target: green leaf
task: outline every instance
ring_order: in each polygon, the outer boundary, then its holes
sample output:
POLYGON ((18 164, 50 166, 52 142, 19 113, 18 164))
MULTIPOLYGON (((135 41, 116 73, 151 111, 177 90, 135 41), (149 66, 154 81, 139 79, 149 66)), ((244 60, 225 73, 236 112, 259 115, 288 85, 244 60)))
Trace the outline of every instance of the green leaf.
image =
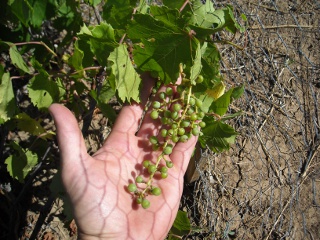
POLYGON ((28 27, 29 25, 30 17, 31 19, 33 9, 29 2, 25 0, 12 0, 8 2, 8 6, 9 5, 11 10, 14 14, 21 22, 25 27, 28 27))
POLYGON ((179 65, 182 63, 185 67, 185 73, 190 76, 191 67, 195 65, 194 60, 196 56, 199 42, 195 37, 189 35, 189 33, 179 28, 179 26, 170 24, 170 25, 165 22, 156 19, 148 15, 136 14, 133 21, 128 29, 129 38, 135 41, 140 40, 141 44, 135 44, 133 53, 134 57, 134 61, 140 71, 149 71, 160 78, 164 83, 176 82, 179 75, 179 65))
POLYGON ((12 63, 18 68, 27 73, 30 73, 30 70, 17 49, 16 46, 10 43, 6 43, 10 46, 9 53, 12 63))
POLYGON ((31 150, 21 148, 17 143, 13 142, 11 142, 11 147, 15 150, 15 154, 10 156, 5 160, 5 164, 7 165, 7 171, 9 172, 10 176, 16 179, 20 182, 24 182, 25 177, 28 175, 31 170, 35 167, 38 162, 38 156, 30 151, 31 150))
POLYGON ((99 4, 100 4, 102 0, 85 0, 84 2, 94 7, 95 7, 99 4))
MULTIPOLYGON (((118 45, 119 44, 115 41, 114 30, 111 25, 110 25, 106 23, 101 23, 101 24, 94 27, 89 28, 85 26, 82 27, 81 30, 78 35, 81 41, 83 41, 87 42, 90 46, 92 52, 96 57, 101 66, 107 66, 107 59, 111 51, 112 52, 118 45)), ((86 52, 84 54, 87 56, 86 52)), ((90 55, 87 57, 91 57, 91 55, 90 55)), ((80 50, 84 50, 86 49, 82 49, 80 50)))
POLYGON ((8 73, 4 73, 4 70, 1 64, 0 67, 0 80, 1 78, 0 87, 0 124, 4 123, 5 122, 11 118, 18 112, 18 108, 16 102, 11 81, 10 78, 10 74, 8 73))
POLYGON ((29 96, 31 100, 31 102, 41 110, 47 110, 47 109, 53 102, 57 102, 59 100, 60 94, 59 88, 57 83, 51 80, 48 74, 44 72, 40 72, 39 74, 33 77, 30 81, 28 85, 29 96))
POLYGON ((174 222, 173 225, 170 230, 169 235, 183 236, 189 234, 191 230, 191 226, 190 221, 187 215, 187 213, 179 210, 176 217, 174 222))
POLYGON ((234 88, 231 96, 232 100, 234 100, 238 99, 243 95, 244 91, 244 85, 240 85, 242 86, 236 87, 234 88))
POLYGON ((199 142, 201 143, 202 147, 206 147, 207 146, 215 152, 221 152, 227 150, 229 150, 230 146, 230 144, 234 144, 236 136, 238 135, 233 128, 229 125, 220 121, 216 121, 212 118, 208 117, 205 117, 204 120, 206 122, 206 126, 202 131, 204 135, 199 138, 199 142))
POLYGON ((72 56, 69 58, 68 63, 77 70, 83 70, 82 61, 84 57, 84 52, 80 49, 79 49, 78 45, 79 41, 78 40, 74 43, 74 47, 72 56))
POLYGON ((31 24, 35 27, 40 27, 42 24, 43 20, 47 19, 46 18, 47 0, 35 0, 33 6, 31 18, 31 24))
POLYGON ((210 108, 213 112, 221 116, 225 114, 227 111, 231 101, 231 97, 233 90, 234 89, 231 89, 225 93, 220 97, 213 102, 210 108))
POLYGON ((20 113, 14 117, 15 121, 17 125, 18 129, 28 132, 33 135, 45 139, 51 139, 52 137, 51 133, 46 134, 46 130, 41 126, 40 121, 42 120, 36 120, 32 118, 25 113, 20 113))
POLYGON ((164 0, 162 1, 164 5, 170 8, 174 8, 179 10, 183 5, 185 1, 186 0, 177 0, 171 1, 173 0, 164 0))
POLYGON ((114 76, 115 86, 115 90, 117 90, 119 96, 122 101, 126 101, 131 102, 131 100, 138 102, 140 102, 139 94, 139 90, 141 79, 139 75, 135 70, 132 64, 130 59, 129 54, 125 45, 121 45, 115 49, 109 56, 108 60, 113 63, 111 67, 112 69, 112 75, 114 76))

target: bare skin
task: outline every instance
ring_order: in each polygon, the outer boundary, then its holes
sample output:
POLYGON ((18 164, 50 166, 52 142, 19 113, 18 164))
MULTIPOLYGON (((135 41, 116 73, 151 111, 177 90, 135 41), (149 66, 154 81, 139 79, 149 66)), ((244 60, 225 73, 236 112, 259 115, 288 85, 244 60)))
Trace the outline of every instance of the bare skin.
POLYGON ((54 119, 56 125, 58 142, 60 150, 62 163, 62 178, 63 182, 72 202, 80 239, 164 239, 172 225, 177 213, 183 188, 183 178, 196 142, 196 138, 192 138, 186 143, 178 143, 174 148, 170 158, 174 164, 173 168, 168 170, 168 177, 164 179, 155 179, 153 183, 162 189, 162 194, 158 196, 147 196, 151 203, 150 208, 145 209, 136 204, 131 194, 126 189, 129 183, 134 182, 135 177, 142 173, 141 162, 147 159, 155 162, 159 153, 152 151, 148 139, 153 133, 158 133, 160 124, 155 124, 153 119, 145 118, 138 132, 137 131, 139 123, 143 110, 143 105, 151 90, 152 79, 149 79, 143 90, 142 103, 123 107, 115 124, 112 131, 103 146, 92 156, 88 155, 84 141, 76 120, 72 113, 62 105, 56 104, 51 105, 49 109, 54 119))

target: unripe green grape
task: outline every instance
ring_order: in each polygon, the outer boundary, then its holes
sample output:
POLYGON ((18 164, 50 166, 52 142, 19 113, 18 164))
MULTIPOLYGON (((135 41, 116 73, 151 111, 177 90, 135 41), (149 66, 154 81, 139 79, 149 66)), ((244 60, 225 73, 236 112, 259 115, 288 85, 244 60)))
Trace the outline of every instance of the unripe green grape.
POLYGON ((149 160, 144 160, 143 163, 142 163, 145 168, 148 168, 151 163, 149 160))
POLYGON ((189 100, 189 104, 192 106, 195 105, 195 99, 194 98, 190 98, 189 100))
POLYGON ((164 117, 169 118, 171 117, 171 112, 168 110, 167 109, 164 113, 164 117))
POLYGON ((168 173, 166 172, 161 172, 161 178, 162 178, 164 179, 168 177, 168 173))
POLYGON ((168 168, 172 168, 173 167, 173 163, 170 161, 166 161, 166 165, 168 168))
POLYGON ((202 75, 199 75, 196 80, 196 83, 202 83, 204 79, 202 75))
POLYGON ((173 105, 173 109, 175 112, 179 112, 181 109, 181 105, 178 103, 177 103, 173 105))
POLYGON ((190 124, 190 122, 186 120, 185 120, 181 122, 181 127, 188 127, 190 124))
POLYGON ((192 113, 190 117, 191 120, 193 121, 197 120, 198 117, 196 113, 192 113))
POLYGON ((171 87, 167 87, 166 92, 167 95, 170 96, 173 94, 173 89, 171 87))
POLYGON ((177 129, 178 127, 179 126, 175 123, 173 123, 171 127, 173 128, 171 129, 177 129))
POLYGON ((153 94, 156 94, 157 93, 157 89, 155 88, 153 88, 152 91, 153 94))
POLYGON ((188 115, 191 115, 193 112, 194 114, 194 112, 193 108, 189 108, 187 112, 188 115))
POLYGON ((150 206, 150 204, 149 200, 145 199, 143 199, 141 203, 141 206, 145 209, 149 208, 150 206))
POLYGON ((177 92, 180 93, 182 93, 184 89, 184 87, 180 85, 177 87, 177 92))
POLYGON ((197 127, 195 127, 192 129, 192 133, 194 136, 198 136, 200 131, 199 130, 197 127))
POLYGON ((150 117, 155 120, 156 119, 160 116, 159 115, 158 111, 154 110, 150 113, 150 117))
POLYGON ((153 144, 152 146, 152 150, 155 151, 159 150, 160 146, 159 144, 153 144))
POLYGON ((198 113, 198 118, 202 119, 205 115, 205 113, 201 111, 198 113))
POLYGON ((179 142, 187 142, 189 138, 188 137, 187 135, 183 135, 179 138, 179 142))
POLYGON ((161 117, 161 122, 164 124, 168 124, 168 118, 164 117, 162 119, 161 117))
POLYGON ((162 129, 161 131, 161 135, 162 137, 166 137, 168 132, 167 129, 162 129))
POLYGON ((183 128, 179 128, 178 131, 178 135, 181 135, 179 136, 184 135, 185 131, 185 129, 183 128))
POLYGON ((138 197, 136 200, 137 205, 138 204, 141 204, 143 200, 141 197, 138 197))
POLYGON ((161 106, 160 102, 156 101, 154 101, 152 106, 154 107, 152 108, 159 109, 161 106))
POLYGON ((172 153, 172 146, 169 145, 167 146, 163 149, 163 153, 166 155, 168 155, 172 153))
POLYGON ((169 169, 165 166, 162 166, 160 170, 162 173, 166 173, 168 170, 169 169))
POLYGON ((136 179, 137 184, 138 183, 142 183, 143 181, 143 180, 142 176, 137 176, 136 179))
POLYGON ((171 137, 172 142, 177 143, 179 141, 179 137, 176 135, 175 135, 171 137))
POLYGON ((153 195, 157 196, 161 195, 161 191, 162 192, 160 188, 158 187, 154 187, 156 188, 153 188, 151 192, 152 192, 153 195))
POLYGON ((169 129, 168 131, 168 135, 171 136, 174 134, 174 130, 173 129, 169 129))
POLYGON ((198 99, 197 98, 195 103, 198 108, 200 108, 202 105, 202 101, 198 99))
POLYGON ((148 167, 148 171, 150 174, 156 172, 157 169, 155 165, 149 165, 148 167))
POLYGON ((173 119, 177 119, 178 117, 178 112, 172 112, 171 115, 172 120, 173 119))
POLYGON ((150 143, 153 144, 157 144, 158 142, 158 141, 157 137, 153 136, 152 135, 149 139, 150 143))
POLYGON ((135 192, 137 190, 137 186, 133 183, 130 183, 127 188, 128 188, 128 191, 131 192, 135 192))
POLYGON ((164 92, 160 92, 162 93, 159 93, 159 98, 161 99, 165 99, 166 95, 164 92))
POLYGON ((202 122, 199 123, 199 125, 202 129, 203 128, 206 126, 206 123, 202 121, 202 122))

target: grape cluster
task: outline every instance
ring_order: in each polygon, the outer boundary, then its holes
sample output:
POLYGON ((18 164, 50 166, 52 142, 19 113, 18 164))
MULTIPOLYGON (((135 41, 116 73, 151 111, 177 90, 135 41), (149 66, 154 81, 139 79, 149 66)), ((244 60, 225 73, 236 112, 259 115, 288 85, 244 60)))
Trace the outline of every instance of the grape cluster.
MULTIPOLYGON (((173 163, 166 157, 172 153, 175 144, 181 142, 183 143, 188 141, 193 136, 197 136, 202 135, 201 129, 207 125, 202 120, 205 115, 201 108, 202 106, 202 101, 195 97, 192 93, 192 84, 184 80, 181 85, 173 85, 166 87, 164 91, 159 91, 155 88, 153 93, 157 93, 157 100, 155 100, 151 103, 149 113, 151 119, 161 121, 161 129, 158 136, 151 136, 149 140, 153 150, 155 151, 159 151, 159 155, 155 164, 148 160, 144 160, 142 164, 144 169, 148 172, 149 176, 147 180, 144 180, 143 176, 140 175, 136 177, 135 182, 128 185, 128 191, 134 194, 137 203, 146 209, 150 206, 150 201, 145 198, 149 195, 153 195, 157 196, 161 194, 161 188, 152 185, 155 174, 158 174, 164 179, 168 177, 168 168, 173 168, 173 163)), ((202 81, 201 76, 196 81, 202 81)))

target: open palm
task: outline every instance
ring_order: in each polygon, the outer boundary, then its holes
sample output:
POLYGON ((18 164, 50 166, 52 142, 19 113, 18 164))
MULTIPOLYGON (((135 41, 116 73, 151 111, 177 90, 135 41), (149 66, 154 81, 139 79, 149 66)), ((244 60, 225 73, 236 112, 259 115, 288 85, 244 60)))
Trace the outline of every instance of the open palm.
MULTIPOLYGON (((49 109, 54 119, 57 129, 57 135, 62 161, 62 179, 73 205, 75 217, 79 231, 79 238, 85 239, 164 239, 169 231, 177 213, 183 188, 183 177, 196 142, 194 136, 186 143, 178 143, 174 148, 170 158, 174 165, 168 172, 168 178, 159 180, 155 179, 153 184, 162 188, 162 194, 158 196, 147 196, 151 203, 150 208, 144 209, 134 201, 132 195, 127 190, 127 185, 143 172, 142 161, 147 159, 155 162, 159 152, 153 152, 147 138, 159 132, 160 124, 146 117, 141 125, 138 133, 136 132, 142 115, 142 105, 136 104, 124 107, 121 111, 113 129, 103 146, 92 156, 88 155, 85 144, 76 120, 71 112, 61 105, 53 104, 49 109)), ((148 95, 150 89, 143 89, 144 95, 148 95)), ((141 97, 145 103, 146 96, 141 97)))

